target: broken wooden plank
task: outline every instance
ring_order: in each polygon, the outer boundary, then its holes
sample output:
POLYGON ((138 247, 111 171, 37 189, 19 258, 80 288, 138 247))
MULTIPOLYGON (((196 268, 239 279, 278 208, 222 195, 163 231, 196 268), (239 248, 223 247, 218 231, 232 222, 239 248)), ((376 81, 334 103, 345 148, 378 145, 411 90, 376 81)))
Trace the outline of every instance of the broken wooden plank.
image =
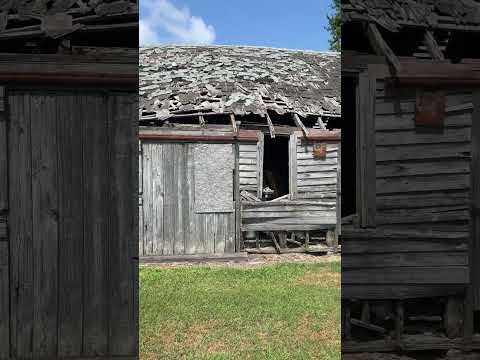
POLYGON ((432 59, 437 60, 444 60, 445 58, 434 37, 431 31, 427 30, 426 30, 424 35, 424 39, 423 42, 432 58, 432 59))
POLYGON ((274 128, 273 123, 268 113, 266 113, 266 118, 270 133, 271 138, 275 138, 275 126, 274 128))
POLYGON ((237 135, 238 133, 238 129, 235 118, 234 114, 230 114, 230 119, 234 134, 237 135))
POLYGON ((275 246, 275 248, 278 254, 279 254, 281 253, 281 249, 274 233, 275 232, 269 232, 269 236, 270 235, 275 246))
POLYGON ((308 138, 309 134, 309 130, 308 130, 300 119, 298 115, 299 114, 293 113, 292 112, 292 116, 298 128, 299 127, 301 129, 305 137, 308 138))
POLYGON ((351 324, 369 330, 382 334, 385 334, 386 332, 385 328, 369 323, 356 319, 352 318, 350 320, 351 324))

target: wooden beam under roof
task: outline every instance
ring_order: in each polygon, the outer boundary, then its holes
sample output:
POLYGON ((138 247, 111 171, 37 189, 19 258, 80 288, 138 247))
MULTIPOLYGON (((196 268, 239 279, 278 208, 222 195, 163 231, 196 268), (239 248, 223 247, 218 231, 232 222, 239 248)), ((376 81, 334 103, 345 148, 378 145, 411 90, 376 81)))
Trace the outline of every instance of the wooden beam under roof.
POLYGON ((401 65, 399 60, 392 50, 383 38, 375 23, 369 23, 367 27, 367 36, 369 41, 377 55, 384 56, 387 60, 393 67, 397 74, 401 72, 401 65))
POLYGON ((235 116, 234 114, 230 114, 230 119, 233 130, 235 135, 239 134, 238 133, 238 128, 236 123, 235 116))
POLYGON ((327 129, 323 121, 321 116, 319 116, 318 119, 318 123, 320 127, 322 130, 326 130, 327 129))
POLYGON ((273 123, 268 113, 268 112, 265 114, 266 118, 270 133, 271 138, 275 138, 275 129, 273 125, 273 123))
POLYGON ((431 31, 427 30, 426 30, 424 34, 424 38, 423 42, 432 58, 432 59, 437 60, 444 60, 445 58, 442 52, 439 47, 437 42, 434 37, 431 31))
POLYGON ((309 134, 309 132, 308 130, 300 119, 298 115, 299 114, 293 113, 292 112, 292 116, 297 126, 297 127, 301 128, 302 131, 305 137, 308 138, 309 134))

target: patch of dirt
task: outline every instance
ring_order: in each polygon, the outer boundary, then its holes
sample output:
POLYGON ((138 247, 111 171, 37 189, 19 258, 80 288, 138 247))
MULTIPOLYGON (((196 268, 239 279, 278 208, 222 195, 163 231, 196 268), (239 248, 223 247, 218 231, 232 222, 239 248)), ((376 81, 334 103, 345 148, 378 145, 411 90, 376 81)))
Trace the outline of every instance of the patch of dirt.
POLYGON ((298 278, 297 281, 299 284, 306 285, 310 285, 317 286, 323 288, 327 287, 330 288, 339 288, 341 285, 341 277, 339 273, 329 272, 316 272, 312 273, 310 272, 298 278))
POLYGON ((312 328, 313 320, 309 314, 305 314, 300 320, 296 329, 295 333, 298 339, 306 339, 328 345, 334 345, 338 344, 340 347, 340 334, 336 335, 335 333, 330 330, 333 328, 338 327, 338 325, 333 317, 328 319, 324 325, 321 330, 318 331, 312 328))
POLYGON ((291 253, 293 254, 249 254, 248 257, 243 258, 230 261, 218 260, 207 260, 199 262, 198 260, 162 263, 146 264, 142 264, 142 266, 151 266, 165 268, 193 266, 216 267, 222 267, 245 268, 257 267, 274 264, 285 263, 327 263, 340 261, 341 256, 337 254, 333 255, 318 255, 297 253, 299 254, 291 253))

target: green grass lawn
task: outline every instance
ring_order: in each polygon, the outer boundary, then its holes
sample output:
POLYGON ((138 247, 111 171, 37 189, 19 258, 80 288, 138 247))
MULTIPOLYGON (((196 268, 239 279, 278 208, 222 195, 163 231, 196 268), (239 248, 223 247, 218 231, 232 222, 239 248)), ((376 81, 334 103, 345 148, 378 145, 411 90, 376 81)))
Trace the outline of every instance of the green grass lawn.
POLYGON ((141 359, 340 359, 340 262, 329 263, 297 264, 291 263, 249 268, 215 267, 182 267, 170 268, 140 267, 140 343, 141 359))

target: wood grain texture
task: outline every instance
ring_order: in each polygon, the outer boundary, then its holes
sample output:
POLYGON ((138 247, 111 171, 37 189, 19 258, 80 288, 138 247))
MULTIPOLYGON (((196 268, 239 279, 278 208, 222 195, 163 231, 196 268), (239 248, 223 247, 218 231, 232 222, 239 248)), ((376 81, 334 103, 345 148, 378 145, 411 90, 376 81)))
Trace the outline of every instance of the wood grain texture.
POLYGON ((474 94, 475 111, 474 116, 475 120, 472 126, 472 151, 471 172, 472 176, 471 183, 471 192, 470 196, 472 208, 472 222, 471 233, 472 235, 470 245, 471 246, 470 250, 471 272, 473 287, 471 290, 472 294, 473 306, 475 310, 480 309, 480 277, 479 273, 480 269, 479 261, 480 241, 480 125, 478 118, 480 115, 480 92, 476 91, 474 94))
POLYGON ((31 105, 29 96, 21 93, 14 93, 9 95, 10 121, 9 154, 11 154, 9 165, 9 181, 11 185, 9 189, 10 207, 10 247, 11 265, 10 290, 11 314, 11 352, 14 357, 30 358, 33 354, 33 338, 34 306, 33 268, 34 264, 32 227, 33 223, 32 214, 32 173, 31 144, 31 105))
MULTIPOLYGON (((137 353, 138 316, 137 264, 138 244, 137 240, 138 178, 136 123, 137 109, 137 95, 118 95, 109 101, 105 93, 96 92, 20 90, 9 94, 11 125, 9 148, 10 158, 9 175, 11 207, 11 219, 10 298, 11 355, 16 358, 93 358, 120 355, 134 357, 137 353)), ((5 273, 0 263, 2 279, 5 273)))
POLYGON ((8 359, 10 356, 10 305, 9 297, 10 293, 9 274, 9 246, 8 242, 0 241, 0 359, 8 359))
MULTIPOLYGON (((8 161, 7 154, 8 156, 7 139, 7 119, 8 115, 6 110, 4 106, 0 110, 0 212, 5 211, 8 207, 8 161)), ((8 101, 5 96, 5 91, 4 87, 0 86, 0 104, 4 104, 8 101)))
POLYGON ((469 268, 466 266, 460 266, 442 267, 436 266, 434 267, 402 267, 404 268, 388 267, 377 269, 368 268, 362 269, 351 269, 342 271, 342 284, 446 284, 468 284, 469 280, 469 268))
POLYGON ((71 109, 86 109, 86 104, 83 97, 76 97, 72 95, 64 95, 57 98, 56 104, 58 143, 58 196, 59 212, 58 275, 59 296, 58 301, 58 356, 77 356, 82 353, 83 333, 83 311, 84 229, 84 200, 83 196, 84 188, 83 150, 84 128, 80 111, 71 111, 71 109))
POLYGON ((109 321, 109 354, 117 356, 131 356, 138 353, 138 330, 136 326, 136 288, 136 272, 135 267, 138 265, 134 258, 138 257, 138 244, 135 240, 138 233, 138 220, 136 192, 138 177, 137 173, 138 149, 135 139, 137 134, 138 98, 135 94, 111 93, 108 106, 109 112, 108 116, 111 140, 109 144, 110 160, 110 182, 111 186, 110 213, 109 273, 110 284, 109 321))
POLYGON ((84 188, 83 196, 85 220, 84 225, 84 265, 83 272, 84 280, 83 301, 84 305, 83 328, 83 346, 82 353, 86 356, 105 356, 108 352, 108 327, 109 277, 108 273, 109 259, 109 220, 110 194, 109 146, 110 140, 107 113, 107 96, 99 95, 85 96, 82 100, 85 107, 85 118, 83 122, 83 129, 85 136, 83 140, 83 154, 84 188))

